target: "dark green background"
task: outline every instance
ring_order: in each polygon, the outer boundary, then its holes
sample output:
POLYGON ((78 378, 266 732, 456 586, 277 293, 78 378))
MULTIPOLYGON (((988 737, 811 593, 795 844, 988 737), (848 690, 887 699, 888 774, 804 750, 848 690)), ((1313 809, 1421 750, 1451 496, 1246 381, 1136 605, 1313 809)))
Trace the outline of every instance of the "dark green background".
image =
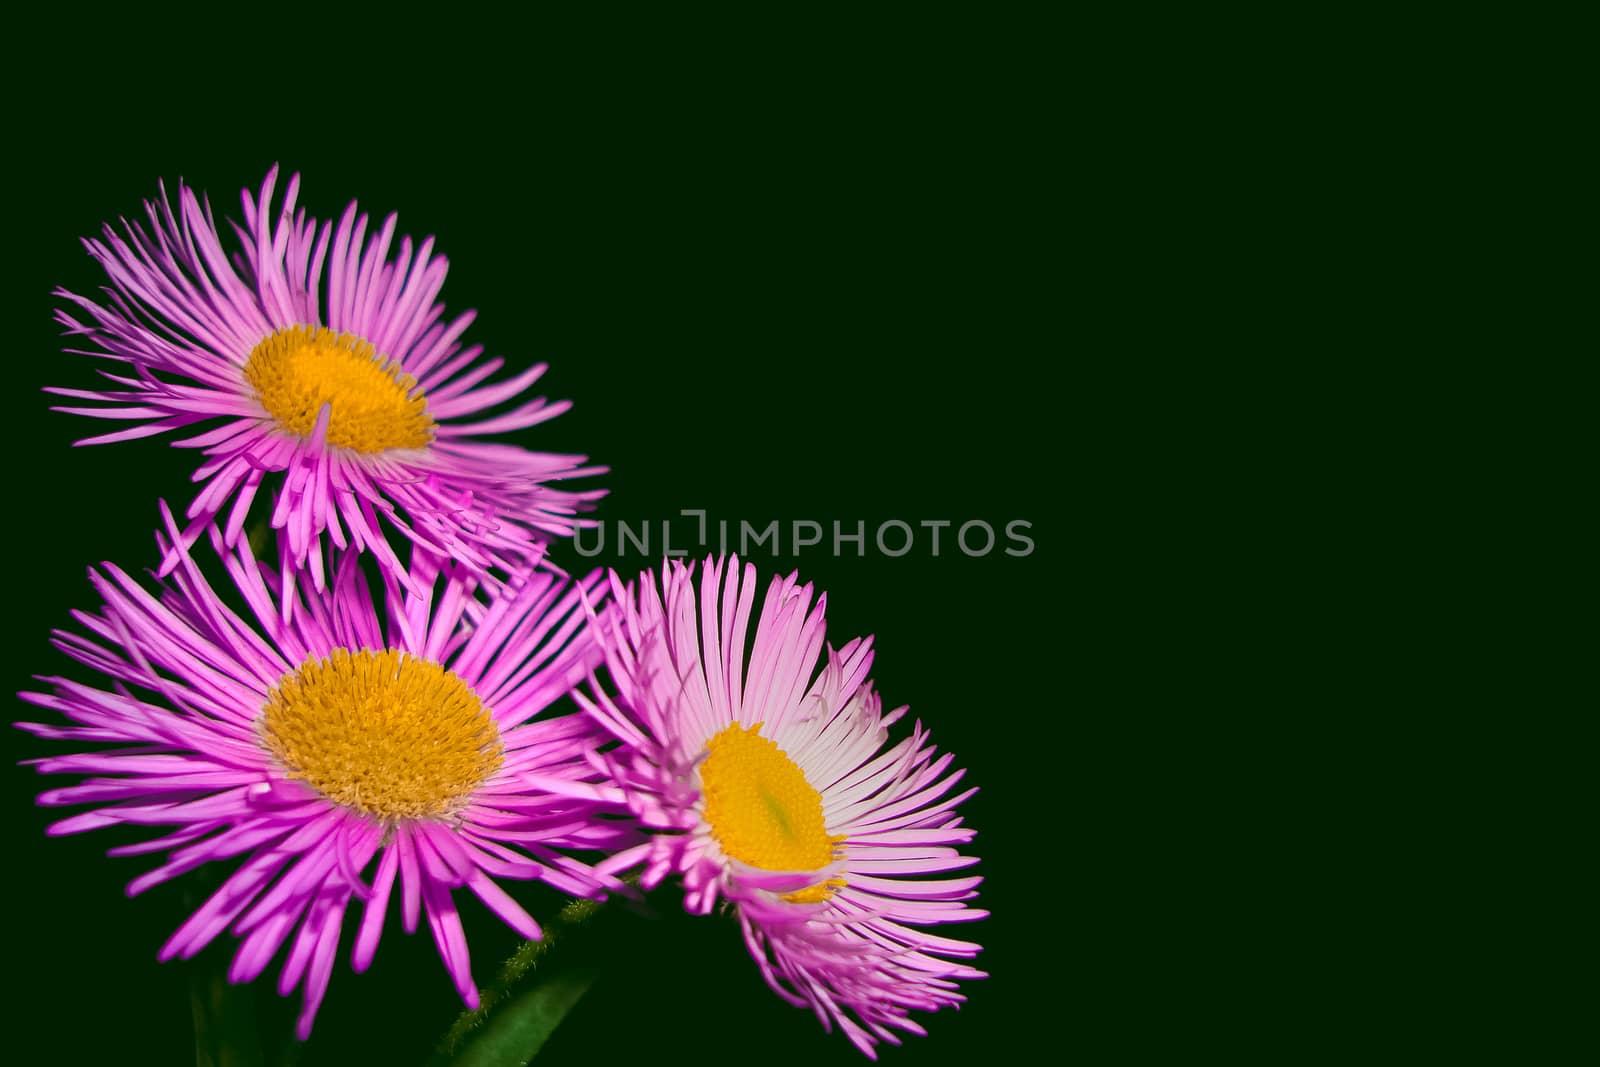
MULTIPOLYGON (((170 103, 157 123, 115 113, 76 125, 49 108, 20 120, 11 184, 6 308, 13 460, 11 538, 23 564, 8 581, 13 621, 6 685, 66 667, 46 638, 72 608, 93 606, 83 569, 102 558, 136 569, 152 563, 157 497, 187 504, 194 455, 157 439, 86 450, 68 446, 102 424, 49 412, 40 385, 91 385, 91 361, 62 354, 50 289, 93 290, 101 276, 77 241, 180 177, 208 193, 218 214, 238 218, 238 194, 276 161, 303 174, 302 205, 335 217, 352 197, 378 216, 398 210, 401 232, 434 236, 451 262, 446 307, 481 312, 467 337, 516 366, 549 361, 540 391, 577 402, 574 411, 518 437, 527 447, 583 452, 612 468, 598 518, 673 522, 675 540, 693 530, 681 507, 728 519, 867 523, 866 556, 833 557, 827 546, 754 556, 765 577, 795 567, 829 594, 830 638, 877 634, 876 681, 889 706, 908 702, 982 790, 966 807, 990 920, 949 931, 986 944, 966 1007, 920 1018, 932 1035, 883 1052, 885 1063, 967 1063, 1018 1040, 1065 1042, 1128 975, 1084 976, 1076 961, 1109 921, 1083 898, 1087 844, 1126 800, 1078 784, 1097 759, 1078 678, 1103 652, 1079 601, 1125 566, 1084 550, 1073 531, 1104 522, 1104 487, 1135 443, 1121 437, 1106 376, 1141 326, 1123 284, 1133 256, 1114 237, 1140 198, 1093 162, 1109 145, 1053 107, 1049 78, 1025 62, 976 74, 938 65, 828 96, 804 76, 751 93, 743 82, 688 81, 595 110, 558 86, 507 88, 448 77, 435 94, 369 107, 357 118, 336 108, 227 114, 199 85, 172 97, 124 86, 141 107, 170 103), (947 530, 937 559, 922 530, 910 555, 887 559, 870 540, 885 519, 1031 522, 1032 555, 967 558, 947 530)), ((32 793, 52 784, 22 767, 6 771, 14 968, 27 977, 12 1029, 32 1056, 182 1063, 191 1044, 186 966, 155 963, 155 950, 208 884, 198 875, 127 901, 120 888, 151 860, 104 858, 112 834, 48 840, 32 793)), ((598 985, 547 1049, 548 1063, 622 1062, 687 1043, 713 1063, 725 1052, 769 1063, 855 1063, 850 1045, 765 990, 730 921, 620 926, 639 949, 633 968, 598 985)), ((303 1063, 419 1061, 458 1008, 427 933, 407 939, 394 922, 368 975, 350 974, 345 947, 303 1063)), ((514 940, 490 920, 469 924, 477 979, 487 983, 514 940)), ((279 960, 257 984, 263 1023, 277 1042, 291 1015, 270 990, 279 960)), ((14 732, 0 750, 9 762, 65 749, 14 732)), ((200 962, 224 961, 234 942, 222 940, 200 962)), ((631 573, 653 561, 607 556, 631 573)))

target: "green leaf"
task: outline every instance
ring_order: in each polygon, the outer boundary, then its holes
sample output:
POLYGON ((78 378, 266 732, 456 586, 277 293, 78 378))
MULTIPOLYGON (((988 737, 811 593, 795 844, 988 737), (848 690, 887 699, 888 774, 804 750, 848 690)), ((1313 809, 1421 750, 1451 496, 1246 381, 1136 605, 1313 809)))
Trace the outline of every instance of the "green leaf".
POLYGON ((451 1061, 453 1067, 521 1067, 529 1062, 570 1010, 594 982, 597 972, 586 967, 549 974, 524 991, 515 994, 497 1010, 466 1048, 451 1061))
POLYGON ((559 968, 546 958, 557 944, 566 944, 603 906, 590 900, 573 900, 564 907, 555 921, 545 925, 541 941, 524 942, 506 962, 495 985, 480 991, 480 1008, 461 1013, 437 1048, 430 1064, 434 1067, 496 1067, 527 1064, 599 975, 592 962, 563 953, 566 958, 559 968))

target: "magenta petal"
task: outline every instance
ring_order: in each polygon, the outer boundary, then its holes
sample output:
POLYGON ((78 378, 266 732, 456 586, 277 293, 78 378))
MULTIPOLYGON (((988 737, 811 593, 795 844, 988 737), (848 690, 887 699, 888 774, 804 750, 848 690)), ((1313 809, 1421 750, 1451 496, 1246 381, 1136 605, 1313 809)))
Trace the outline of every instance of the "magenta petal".
POLYGON ((383 850, 370 895, 367 901, 352 955, 352 968, 358 972, 363 972, 369 967, 375 954, 399 864, 399 848, 392 845, 383 850))
MULTIPOLYGON (((184 547, 212 522, 226 520, 225 543, 235 545, 262 486, 275 498, 270 525, 285 532, 292 562, 319 592, 324 585, 323 538, 375 554, 383 566, 399 568, 389 537, 397 536, 480 574, 537 565, 550 538, 570 535, 601 491, 564 489, 565 481, 601 472, 579 457, 537 452, 480 438, 530 427, 566 411, 568 403, 529 398, 507 413, 492 412, 523 397, 544 371, 542 363, 492 383, 486 380, 503 363, 460 341, 474 314, 447 319, 439 300, 448 266, 430 238, 419 245, 403 235, 395 252, 396 221, 392 214, 374 234, 352 202, 335 228, 285 204, 273 207, 274 171, 255 194, 242 197, 244 220, 228 241, 194 190, 179 184, 176 205, 165 194, 145 205, 149 226, 125 223, 85 243, 110 283, 101 299, 58 291, 73 307, 57 311, 57 320, 86 347, 68 351, 115 360, 130 366, 117 389, 54 389, 87 404, 61 408, 75 416, 134 423, 78 443, 102 445, 182 430, 177 445, 203 451, 184 547), (311 429, 277 419, 242 370, 265 339, 291 327, 322 327, 370 342, 376 359, 421 382, 411 390, 427 403, 431 439, 417 447, 365 452, 337 446, 340 392, 323 381, 300 381, 309 409, 327 412, 311 429), (341 517, 353 528, 349 539, 337 526, 341 517)), ((289 183, 288 199, 298 196, 298 174, 289 183)))
POLYGON ((867 676, 874 657, 871 638, 849 641, 836 651, 825 644, 825 597, 793 575, 771 579, 758 609, 755 567, 712 557, 695 582, 692 567, 673 561, 631 585, 611 574, 612 606, 594 614, 605 653, 605 672, 574 700, 617 746, 590 760, 606 777, 591 788, 558 785, 571 796, 621 797, 637 820, 656 832, 647 845, 621 849, 597 868, 608 875, 643 864, 641 884, 648 889, 674 872, 682 879, 686 911, 708 914, 723 899, 737 907, 751 954, 769 986, 788 1003, 811 1008, 827 1030, 837 1025, 860 1051, 873 1058, 877 1045, 923 1029, 907 1012, 957 1006, 963 999, 955 980, 983 977, 964 963, 980 946, 927 933, 924 927, 983 919, 987 912, 968 906, 980 879, 933 877, 978 862, 956 850, 974 837, 953 811, 973 792, 951 793, 962 774, 934 750, 921 723, 897 743, 888 734, 907 709, 885 711, 867 676), (835 841, 832 861, 807 872, 761 869, 723 851, 723 839, 707 821, 701 781, 712 737, 736 725, 773 743, 820 799, 823 830, 835 841))
MULTIPOLYGON (((356 896, 364 903, 350 963, 359 972, 372 964, 392 898, 398 889, 403 924, 413 932, 424 914, 452 983, 468 1003, 476 1003, 466 939, 450 888, 466 885, 484 906, 525 937, 540 937, 540 926, 499 884, 506 879, 538 879, 563 892, 595 897, 623 888, 617 878, 567 854, 640 845, 618 792, 599 789, 605 733, 584 715, 552 715, 550 707, 601 661, 589 611, 607 603, 597 574, 576 583, 542 572, 523 573, 507 584, 490 583, 453 560, 416 552, 403 575, 381 571, 371 585, 356 553, 334 553, 320 589, 288 560, 259 561, 244 537, 232 546, 214 525, 202 539, 163 507, 158 546, 171 566, 154 589, 110 563, 91 573, 101 608, 74 614, 77 630, 57 633, 57 647, 98 678, 94 684, 50 676, 26 701, 69 725, 25 724, 32 733, 51 741, 110 743, 112 747, 33 760, 41 773, 88 777, 41 793, 41 803, 91 805, 51 828, 63 834, 107 827, 152 827, 152 840, 113 849, 119 855, 157 854, 158 865, 131 880, 133 893, 219 861, 240 864, 160 948, 161 959, 192 956, 225 932, 240 939, 228 973, 233 982, 254 981, 281 955, 278 989, 304 992, 297 1032, 307 1034, 329 986, 344 914, 356 896), (304 700, 306 681, 372 655, 390 656, 390 683, 410 669, 455 676, 500 745, 480 784, 442 801, 436 815, 383 812, 380 792, 359 793, 371 775, 393 773, 387 763, 364 770, 353 792, 298 764, 277 741, 276 701, 304 700), (192 544, 211 547, 244 605, 214 588, 192 544)), ((354 701, 344 722, 360 722, 363 698, 333 687, 334 699, 354 701)), ((426 738, 435 724, 420 720, 383 727, 416 729, 426 738)))

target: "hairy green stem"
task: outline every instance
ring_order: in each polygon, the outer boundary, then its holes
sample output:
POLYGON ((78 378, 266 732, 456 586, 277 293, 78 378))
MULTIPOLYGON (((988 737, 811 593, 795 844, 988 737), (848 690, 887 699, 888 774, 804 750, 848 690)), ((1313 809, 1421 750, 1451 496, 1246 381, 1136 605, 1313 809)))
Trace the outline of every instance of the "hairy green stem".
POLYGON ((591 900, 572 900, 562 909, 555 921, 544 925, 542 940, 524 942, 504 964, 494 985, 480 991, 480 1008, 462 1012, 436 1048, 430 1066, 455 1065, 477 1067, 498 1067, 503 1064, 525 1065, 597 977, 592 967, 571 967, 553 973, 544 960, 556 945, 566 941, 604 906, 591 900), (532 984, 520 989, 530 972, 536 972, 532 984))

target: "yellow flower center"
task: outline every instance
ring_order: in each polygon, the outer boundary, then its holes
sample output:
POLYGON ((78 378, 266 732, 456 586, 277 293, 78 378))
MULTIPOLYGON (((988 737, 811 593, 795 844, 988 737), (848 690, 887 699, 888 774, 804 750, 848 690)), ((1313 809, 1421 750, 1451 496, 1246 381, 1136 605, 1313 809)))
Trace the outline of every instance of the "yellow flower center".
POLYGON ((258 726, 262 740, 292 778, 302 780, 330 800, 377 820, 436 819, 455 814, 501 766, 503 746, 489 711, 458 676, 434 663, 397 651, 339 650, 322 660, 312 659, 284 677, 269 692, 258 726))
MULTIPOLYGON (((834 860, 835 845, 845 838, 828 836, 823 816, 821 794, 807 782, 802 771, 775 742, 759 735, 760 724, 749 730, 733 723, 709 740, 709 753, 700 766, 705 820, 725 853, 751 866, 769 870, 802 871, 822 868, 834 860)), ((844 881, 836 878, 782 896, 797 904, 826 901, 844 881)))
POLYGON ((328 328, 299 325, 278 330, 256 345, 244 368, 244 376, 263 406, 284 432, 309 438, 324 404, 331 404, 327 444, 369 454, 391 449, 421 448, 432 442, 434 426, 422 394, 412 395, 417 380, 401 371, 398 363, 379 357, 373 345, 353 335, 336 333, 328 328))

